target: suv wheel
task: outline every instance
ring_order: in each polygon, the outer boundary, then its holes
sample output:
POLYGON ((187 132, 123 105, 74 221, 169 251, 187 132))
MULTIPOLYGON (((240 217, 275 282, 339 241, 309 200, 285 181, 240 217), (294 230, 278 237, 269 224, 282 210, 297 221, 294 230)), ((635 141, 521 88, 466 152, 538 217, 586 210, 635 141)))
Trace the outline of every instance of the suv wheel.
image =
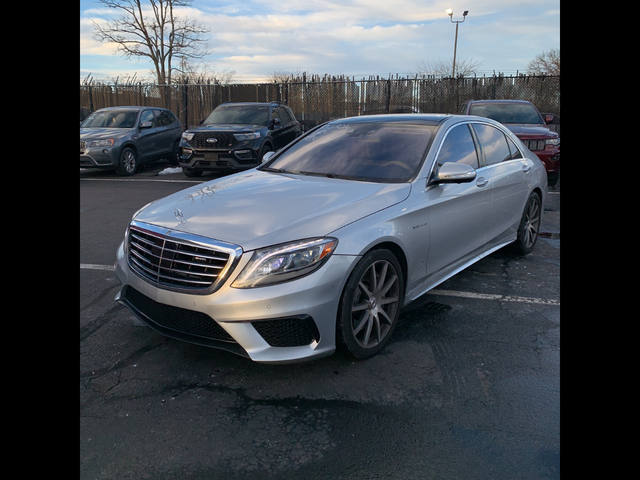
POLYGON ((135 151, 129 147, 125 147, 121 153, 119 163, 116 169, 116 173, 121 176, 127 176, 132 175, 136 172, 137 168, 137 156, 135 151))
POLYGON ((196 170, 183 167, 182 170, 185 176, 190 177, 200 177, 204 171, 200 170, 196 170))

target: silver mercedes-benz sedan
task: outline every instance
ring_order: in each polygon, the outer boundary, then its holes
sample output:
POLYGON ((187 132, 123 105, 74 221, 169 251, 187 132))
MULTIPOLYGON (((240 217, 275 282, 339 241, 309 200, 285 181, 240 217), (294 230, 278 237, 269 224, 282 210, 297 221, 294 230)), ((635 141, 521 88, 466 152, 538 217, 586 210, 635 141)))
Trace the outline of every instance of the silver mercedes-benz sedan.
POLYGON ((263 363, 287 363, 323 357, 342 347, 358 358, 369 358, 385 346, 396 327, 401 308, 463 269, 509 243, 523 255, 532 251, 536 242, 547 189, 547 174, 540 160, 501 124, 483 117, 424 114, 362 116, 329 122, 306 133, 252 170, 203 183, 147 205, 133 216, 117 254, 116 271, 123 285, 115 300, 127 306, 141 321, 162 335, 201 345, 224 349, 263 363))

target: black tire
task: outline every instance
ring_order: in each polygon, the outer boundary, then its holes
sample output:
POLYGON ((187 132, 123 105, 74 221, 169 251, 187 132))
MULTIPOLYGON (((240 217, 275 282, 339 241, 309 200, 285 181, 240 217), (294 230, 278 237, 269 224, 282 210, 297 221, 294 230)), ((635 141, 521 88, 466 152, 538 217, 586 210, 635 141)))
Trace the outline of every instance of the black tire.
POLYGON ((392 253, 386 250, 374 250, 364 255, 351 274, 343 291, 338 310, 337 325, 337 339, 341 346, 346 347, 347 351, 356 358, 363 359, 374 356, 387 344, 398 322, 404 294, 404 282, 402 270, 398 261, 392 253))
POLYGON ((191 169, 184 167, 183 166, 182 170, 185 176, 190 177, 200 177, 204 171, 200 170, 191 169))
POLYGON ((119 162, 116 168, 116 173, 121 176, 128 176, 132 175, 136 173, 138 167, 137 154, 133 149, 129 147, 125 147, 121 152, 119 162))
POLYGON ((179 165, 180 153, 179 140, 174 144, 171 156, 168 157, 169 164, 174 167, 179 165))
POLYGON ((528 254, 532 252, 538 239, 542 213, 542 206, 541 199, 538 193, 533 192, 527 201, 517 233, 517 238, 513 245, 516 252, 523 255, 528 254))

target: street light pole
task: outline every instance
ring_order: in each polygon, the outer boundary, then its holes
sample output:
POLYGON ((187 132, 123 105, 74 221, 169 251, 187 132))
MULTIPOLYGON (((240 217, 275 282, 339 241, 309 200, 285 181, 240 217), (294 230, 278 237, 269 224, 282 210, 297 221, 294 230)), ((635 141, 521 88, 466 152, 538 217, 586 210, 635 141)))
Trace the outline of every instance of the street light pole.
POLYGON ((447 9, 446 13, 450 16, 450 20, 451 22, 456 24, 456 28, 454 45, 453 68, 453 70, 452 77, 455 78, 455 67, 457 48, 458 28, 458 24, 464 22, 468 13, 468 11, 464 11, 463 14, 463 20, 459 21, 453 21, 452 17, 453 15, 453 10, 451 9, 447 9))

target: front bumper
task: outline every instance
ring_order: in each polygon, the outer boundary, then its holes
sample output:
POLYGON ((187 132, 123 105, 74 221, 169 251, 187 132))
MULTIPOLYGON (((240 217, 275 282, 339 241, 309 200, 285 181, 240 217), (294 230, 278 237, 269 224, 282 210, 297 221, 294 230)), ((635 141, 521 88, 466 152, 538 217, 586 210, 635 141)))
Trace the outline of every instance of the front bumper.
POLYGON ((159 333, 179 340, 229 351, 261 363, 291 363, 323 357, 332 354, 336 347, 335 332, 338 303, 347 277, 358 257, 352 256, 333 255, 326 264, 312 274, 284 284, 248 289, 238 289, 229 287, 250 259, 252 252, 244 253, 235 269, 220 288, 211 295, 197 295, 175 292, 156 287, 140 277, 130 269, 121 243, 117 253, 116 272, 123 285, 115 300, 130 309, 140 320, 159 333))
POLYGON ((259 149, 254 148, 250 145, 246 145, 236 149, 231 150, 227 149, 196 149, 183 140, 180 145, 180 149, 179 166, 185 168, 196 170, 211 171, 225 169, 243 169, 252 168, 259 165, 258 154, 259 149))
POLYGON ((118 163, 118 157, 116 149, 112 147, 107 147, 103 148, 89 148, 80 151, 80 167, 93 168, 115 168, 118 163))

